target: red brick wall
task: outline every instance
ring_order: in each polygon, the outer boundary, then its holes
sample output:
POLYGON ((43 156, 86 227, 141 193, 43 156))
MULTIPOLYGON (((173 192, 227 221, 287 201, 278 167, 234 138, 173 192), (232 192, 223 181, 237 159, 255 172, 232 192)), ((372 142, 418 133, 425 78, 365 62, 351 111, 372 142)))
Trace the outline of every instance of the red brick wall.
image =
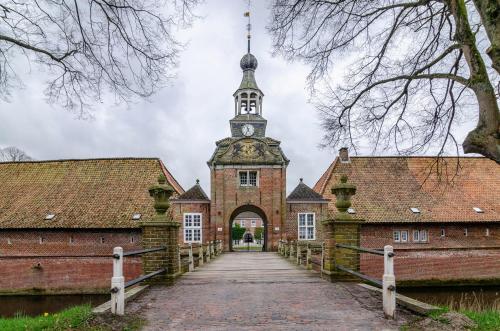
POLYGON ((213 228, 210 223, 210 203, 172 203, 171 205, 173 217, 175 221, 179 222, 182 225, 179 229, 179 244, 182 245, 184 244, 183 217, 184 213, 202 213, 202 242, 205 243, 209 241, 214 240, 213 228))
POLYGON ((321 222, 323 221, 327 212, 328 204, 324 203, 320 204, 316 203, 288 203, 286 208, 286 219, 285 230, 286 234, 283 239, 292 240, 298 240, 298 213, 315 213, 315 219, 316 241, 323 241, 323 226, 321 222))
POLYGON ((211 210, 212 228, 217 239, 223 239, 225 251, 229 250, 229 246, 231 227, 231 219, 232 214, 238 207, 243 206, 251 205, 261 209, 264 212, 267 219, 267 248, 269 251, 277 249, 278 241, 282 236, 285 220, 286 168, 273 168, 269 167, 256 169, 234 168, 211 169, 211 210), (255 170, 259 171, 259 187, 240 187, 238 180, 238 170, 255 170), (218 227, 222 229, 222 232, 217 231, 218 227), (279 226, 279 231, 273 230, 279 226))
MULTIPOLYGON (((51 257, 55 255, 111 255, 114 246, 121 246, 126 251, 141 249, 141 233, 139 229, 125 230, 19 230, 15 231, 9 230, 0 231, 0 292, 42 291, 57 292, 94 292, 107 290, 110 286, 110 281, 112 274, 112 257, 71 258, 51 257), (40 244, 40 237, 44 239, 40 244), (103 244, 100 239, 104 238, 103 244)), ((130 280, 142 274, 142 263, 140 257, 134 258, 125 258, 124 271, 126 280, 130 280)))
MULTIPOLYGON (((409 224, 405 226, 397 225, 362 225, 361 246, 380 249, 385 245, 392 245, 395 249, 396 254, 395 261, 395 269, 396 279, 401 281, 410 280, 473 280, 500 278, 500 225, 494 224, 453 224, 419 225, 409 224), (429 234, 429 240, 425 243, 413 243, 411 234, 414 229, 427 229, 429 234), (393 230, 408 230, 410 234, 409 243, 394 243, 392 237, 393 230), (445 229, 445 236, 441 238, 441 229, 445 229), (489 236, 486 236, 486 228, 489 228, 489 236), (467 228, 467 236, 464 235, 464 228, 467 228)), ((361 254, 361 271, 380 279, 383 272, 383 258, 368 254, 361 254)))

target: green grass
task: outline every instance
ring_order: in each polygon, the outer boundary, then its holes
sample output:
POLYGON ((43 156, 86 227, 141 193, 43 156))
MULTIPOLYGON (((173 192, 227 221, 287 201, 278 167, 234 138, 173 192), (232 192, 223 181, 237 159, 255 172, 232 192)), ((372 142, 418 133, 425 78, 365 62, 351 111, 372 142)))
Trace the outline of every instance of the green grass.
POLYGON ((0 330, 11 331, 15 331, 20 330, 24 331, 53 330, 57 331, 60 330, 79 330, 85 328, 86 323, 92 318, 92 311, 90 305, 85 305, 83 306, 78 306, 70 308, 54 314, 49 314, 45 313, 44 315, 33 317, 20 316, 11 318, 0 318, 0 330))
MULTIPOLYGON (((465 315, 475 322, 478 326, 472 331, 491 331, 500 330, 500 311, 492 309, 488 310, 473 311, 473 310, 462 309, 457 311, 465 315)), ((443 314, 450 311, 449 307, 444 306, 439 309, 428 314, 431 318, 445 324, 449 324, 449 321, 445 318, 440 316, 443 314)))
POLYGON ((21 316, 10 318, 0 318, 0 330, 3 331, 58 331, 68 330, 75 331, 109 331, 113 330, 132 331, 139 330, 143 325, 143 320, 137 316, 132 315, 120 316, 112 315, 108 313, 104 314, 93 314, 92 309, 90 305, 82 305, 73 307, 54 314, 44 314, 40 316, 32 317, 21 316))
MULTIPOLYGON (((251 251, 262 251, 262 246, 260 245, 253 245, 255 246, 250 245, 248 250, 251 251)), ((233 246, 233 250, 236 251, 247 251, 247 246, 233 246)))
POLYGON ((477 323, 477 328, 474 330, 481 331, 487 331, 500 330, 500 311, 494 310, 485 310, 480 312, 472 311, 460 311, 462 313, 470 318, 477 323))

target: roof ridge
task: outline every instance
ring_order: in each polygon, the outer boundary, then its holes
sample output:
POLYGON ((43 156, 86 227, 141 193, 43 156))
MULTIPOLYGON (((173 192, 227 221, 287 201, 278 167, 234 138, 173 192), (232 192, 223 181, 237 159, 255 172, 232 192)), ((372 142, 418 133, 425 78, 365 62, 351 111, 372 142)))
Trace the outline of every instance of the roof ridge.
POLYGON ((210 200, 205 192, 199 183, 196 183, 186 191, 178 196, 175 200, 210 200))
POLYGON ((349 158, 438 158, 455 159, 459 158, 470 159, 468 158, 483 159, 488 160, 490 159, 483 156, 423 156, 419 155, 415 156, 404 156, 400 155, 400 156, 396 155, 380 156, 351 156, 350 154, 349 158))
POLYGON ((325 187, 329 181, 333 172, 333 170, 337 163, 338 157, 339 156, 335 157, 333 161, 328 167, 318 180, 312 189, 316 192, 323 195, 325 187), (321 185, 318 187, 319 191, 314 190, 319 183, 321 185), (322 184, 320 182, 323 180, 322 184))
POLYGON ((319 193, 313 190, 313 189, 303 182, 302 178, 301 178, 299 183, 292 192, 288 195, 287 200, 302 200, 315 201, 324 200, 323 196, 319 193))
POLYGON ((88 161, 121 160, 160 160, 160 158, 158 157, 104 157, 102 158, 85 158, 77 159, 79 158, 64 159, 42 160, 37 160, 15 161, 0 161, 0 165, 3 164, 11 164, 16 163, 14 164, 25 163, 41 163, 60 162, 83 161, 88 161))

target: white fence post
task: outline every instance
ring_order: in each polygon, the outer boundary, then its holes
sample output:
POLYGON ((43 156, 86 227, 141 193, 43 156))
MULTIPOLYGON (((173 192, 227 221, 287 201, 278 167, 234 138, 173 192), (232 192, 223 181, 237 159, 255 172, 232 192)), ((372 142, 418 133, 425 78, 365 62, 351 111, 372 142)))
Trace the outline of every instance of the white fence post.
POLYGON ((301 254, 302 254, 301 250, 302 250, 301 246, 300 246, 298 241, 295 243, 297 243, 296 250, 296 264, 299 265, 301 264, 301 256, 302 258, 301 254))
POLYGON ((194 271, 194 267, 193 250, 191 242, 189 245, 189 272, 190 272, 194 271))
POLYGON ((325 246, 325 244, 326 243, 322 242, 321 247, 321 260, 320 269, 321 267, 320 275, 323 275, 324 265, 325 246))
POLYGON ((289 259, 292 260, 293 260, 295 254, 294 251, 294 243, 293 240, 290 244, 290 250, 289 259))
POLYGON ((203 246, 200 242, 199 250, 198 254, 199 266, 202 266, 204 263, 203 250, 203 246))
POLYGON ((112 314, 124 315, 124 311, 125 285, 123 273, 123 247, 115 247, 113 250, 113 276, 111 280, 111 310, 112 314))
POLYGON ((312 268, 312 253, 311 248, 309 242, 307 245, 306 262, 306 268, 309 270, 313 269, 312 268))
POLYGON ((182 268, 181 251, 181 247, 178 243, 177 247, 178 263, 179 272, 181 273, 183 272, 182 268))
POLYGON ((210 242, 209 240, 208 245, 206 249, 206 258, 207 262, 210 262, 211 258, 210 251, 210 242))
POLYGON ((383 305, 384 315, 388 318, 395 318, 396 302, 396 287, 394 271, 393 247, 387 244, 384 248, 384 264, 383 287, 383 305))

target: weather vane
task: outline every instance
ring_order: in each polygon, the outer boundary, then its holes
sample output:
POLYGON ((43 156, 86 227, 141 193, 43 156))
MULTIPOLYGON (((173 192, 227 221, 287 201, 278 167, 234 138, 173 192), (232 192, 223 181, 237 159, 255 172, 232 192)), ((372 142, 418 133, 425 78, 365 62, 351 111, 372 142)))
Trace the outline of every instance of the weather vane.
POLYGON ((248 0, 247 3, 247 11, 243 14, 245 15, 243 16, 248 18, 247 29, 248 50, 248 53, 250 53, 250 49, 251 31, 251 21, 250 16, 251 0, 248 0))

